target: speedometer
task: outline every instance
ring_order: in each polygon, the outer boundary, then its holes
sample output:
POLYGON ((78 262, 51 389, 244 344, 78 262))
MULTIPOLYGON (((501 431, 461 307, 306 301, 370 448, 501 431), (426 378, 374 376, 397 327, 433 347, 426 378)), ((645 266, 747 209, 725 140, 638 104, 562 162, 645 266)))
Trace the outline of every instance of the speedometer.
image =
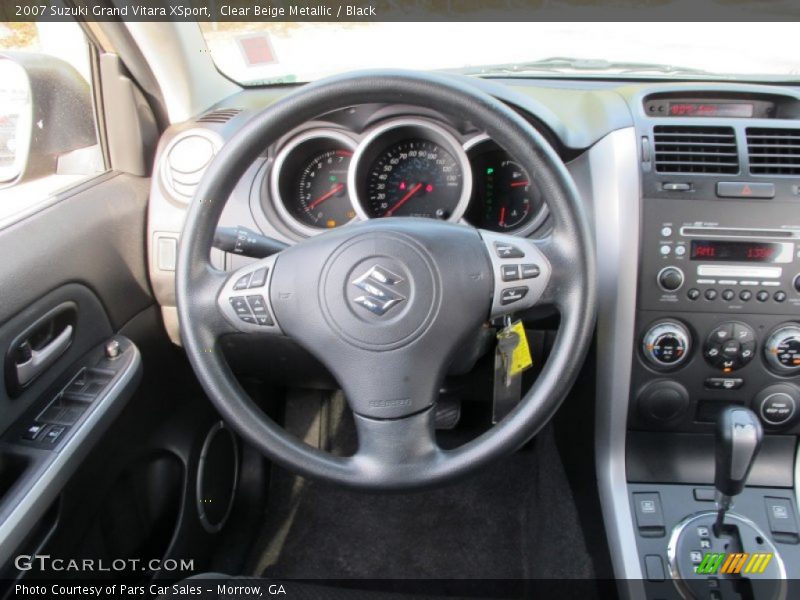
POLYGON ((461 195, 463 174, 454 156, 434 142, 418 139, 411 139, 394 144, 385 150, 373 163, 368 171, 366 209, 370 217, 397 216, 414 216, 447 219, 454 213, 461 195))
POLYGON ((471 174, 464 150, 446 130, 425 120, 408 120, 391 121, 370 133, 357 151, 351 171, 351 191, 355 189, 355 207, 363 218, 410 216, 456 221, 464 214, 471 187, 471 174))

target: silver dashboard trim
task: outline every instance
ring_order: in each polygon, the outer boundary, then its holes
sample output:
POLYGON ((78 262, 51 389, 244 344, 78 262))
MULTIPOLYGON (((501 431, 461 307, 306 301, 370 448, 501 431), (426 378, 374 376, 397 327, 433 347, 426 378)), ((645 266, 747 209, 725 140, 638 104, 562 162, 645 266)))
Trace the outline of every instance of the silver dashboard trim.
MULTIPOLYGON (((533 217, 529 223, 521 227, 502 232, 524 237, 526 237, 534 232, 543 225, 549 215, 549 206, 544 198, 541 210, 533 217)), ((463 146, 469 160, 469 152, 481 144, 489 142, 502 149, 488 134, 484 133, 472 137, 465 142, 463 146)), ((478 225, 465 220, 471 226, 478 227, 478 225)), ((474 198, 472 198, 473 188, 470 198, 470 204, 474 198)), ((473 187, 475 180, 475 175, 473 171, 473 187)), ((509 154, 514 161, 518 160, 509 154)), ((470 160, 470 169, 472 169, 472 164, 470 160)))
POLYGON ((644 597, 643 576, 637 546, 628 494, 625 447, 628 404, 635 337, 635 317, 640 235, 640 187, 637 151, 637 137, 632 127, 613 131, 592 147, 588 154, 591 176, 590 189, 594 212, 598 263, 598 298, 596 408, 596 467, 601 505, 615 577, 620 580, 619 591, 623 597, 635 598, 644 597))
MULTIPOLYGON (((331 128, 315 128, 304 131, 293 137, 278 151, 269 173, 269 181, 270 199, 279 216, 289 228, 305 236, 315 236, 327 230, 325 228, 313 227, 302 222, 291 214, 286 205, 285 199, 280 194, 280 180, 286 160, 295 149, 312 140, 321 139, 333 140, 342 144, 355 154, 358 143, 355 139, 339 130, 331 128)), ((348 189, 346 194, 352 205, 353 198, 348 189)), ((358 218, 355 217, 341 226, 351 223, 358 218)), ((352 164, 353 157, 351 157, 348 167, 352 164)))
POLYGON ((348 176, 348 191, 358 218, 366 221, 371 219, 364 208, 359 197, 357 184, 360 164, 371 145, 387 132, 404 127, 426 129, 434 133, 440 140, 432 139, 438 143, 443 140, 449 148, 460 167, 462 172, 462 189, 456 208, 447 220, 451 222, 459 222, 465 214, 472 195, 472 172, 469 160, 461 142, 443 126, 424 118, 405 117, 390 120, 382 123, 371 129, 359 143, 355 153, 351 160, 348 176))

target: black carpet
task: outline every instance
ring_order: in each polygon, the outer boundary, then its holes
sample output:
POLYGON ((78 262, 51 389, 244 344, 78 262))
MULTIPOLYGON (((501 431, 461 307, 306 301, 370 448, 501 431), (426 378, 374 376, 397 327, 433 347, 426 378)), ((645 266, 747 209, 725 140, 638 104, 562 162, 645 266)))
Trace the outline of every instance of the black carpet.
MULTIPOLYGON (((593 568, 582 534, 575 506, 549 426, 527 447, 456 484, 429 491, 398 494, 374 494, 352 491, 298 478, 282 470, 275 470, 267 520, 252 560, 251 572, 265 577, 287 579, 357 579, 514 580, 548 578, 593 578, 593 568)), ((444 445, 453 445, 454 432, 445 432, 444 445)), ((476 595, 481 595, 478 582, 473 585, 476 595)))

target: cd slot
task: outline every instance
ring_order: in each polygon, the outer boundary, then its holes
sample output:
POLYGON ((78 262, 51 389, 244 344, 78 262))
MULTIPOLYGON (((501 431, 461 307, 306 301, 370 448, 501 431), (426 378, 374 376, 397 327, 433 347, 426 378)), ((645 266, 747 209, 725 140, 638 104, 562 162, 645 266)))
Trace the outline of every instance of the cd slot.
POLYGON ((783 271, 782 267, 740 266, 704 265, 697 266, 697 276, 703 277, 759 278, 774 279, 781 277, 783 271))
POLYGON ((728 228, 704 227, 697 227, 683 226, 680 231, 681 235, 688 237, 706 237, 764 239, 795 239, 800 238, 800 230, 766 229, 728 228))

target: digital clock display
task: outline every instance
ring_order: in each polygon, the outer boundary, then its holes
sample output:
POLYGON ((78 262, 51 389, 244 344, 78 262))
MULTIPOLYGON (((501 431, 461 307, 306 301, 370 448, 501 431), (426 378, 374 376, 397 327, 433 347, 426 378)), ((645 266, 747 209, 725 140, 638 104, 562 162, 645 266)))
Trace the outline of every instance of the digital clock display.
POLYGON ((669 112, 669 116, 698 117, 737 118, 750 118, 754 116, 754 105, 750 103, 731 103, 709 102, 705 103, 695 102, 670 102, 668 108, 669 112))
POLYGON ((790 262, 793 255, 794 245, 790 243, 781 243, 738 241, 700 240, 691 240, 691 260, 703 261, 742 262, 771 263, 781 263, 790 262))

